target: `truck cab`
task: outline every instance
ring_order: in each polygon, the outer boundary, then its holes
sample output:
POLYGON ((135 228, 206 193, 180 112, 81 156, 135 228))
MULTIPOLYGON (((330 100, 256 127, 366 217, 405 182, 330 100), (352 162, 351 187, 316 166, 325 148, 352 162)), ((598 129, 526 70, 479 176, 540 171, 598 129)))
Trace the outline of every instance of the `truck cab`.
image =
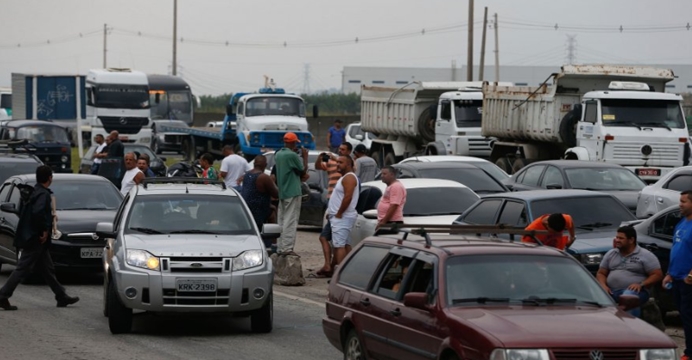
POLYGON ((40 120, 19 120, 15 119, 7 122, 0 128, 0 141, 7 142, 13 142, 27 149, 46 165, 50 166, 55 173, 72 173, 71 164, 71 144, 70 133, 68 129, 60 125, 48 121, 40 120), (24 142, 22 145, 20 141, 24 142))
POLYGON ((4 121, 12 119, 12 93, 11 89, 7 88, 0 88, 0 121, 4 121))
POLYGON ((427 154, 442 155, 467 154, 471 156, 486 158, 490 157, 491 147, 491 139, 481 136, 482 111, 483 95, 480 87, 467 87, 456 91, 443 93, 439 98, 435 123, 435 145, 428 145, 427 154), (430 147, 435 146, 440 149, 444 149, 444 152, 430 147))

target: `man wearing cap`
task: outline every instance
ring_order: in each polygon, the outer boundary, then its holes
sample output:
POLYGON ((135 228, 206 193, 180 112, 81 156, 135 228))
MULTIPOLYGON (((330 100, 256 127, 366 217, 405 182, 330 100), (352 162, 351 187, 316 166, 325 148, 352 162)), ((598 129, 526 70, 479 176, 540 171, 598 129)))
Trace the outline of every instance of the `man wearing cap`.
POLYGON ((364 144, 359 144, 354 148, 355 162, 355 173, 361 183, 372 181, 374 181, 378 170, 378 166, 375 160, 367 155, 367 149, 364 144))
POLYGON ((278 223, 282 228, 282 232, 277 245, 277 253, 282 256, 289 255, 296 255, 293 251, 296 235, 300 211, 302 191, 301 186, 301 182, 307 179, 307 166, 308 151, 303 147, 298 148, 297 145, 300 141, 294 132, 289 132, 284 135, 285 147, 276 152, 275 157, 276 180, 279 191, 278 216, 278 223))

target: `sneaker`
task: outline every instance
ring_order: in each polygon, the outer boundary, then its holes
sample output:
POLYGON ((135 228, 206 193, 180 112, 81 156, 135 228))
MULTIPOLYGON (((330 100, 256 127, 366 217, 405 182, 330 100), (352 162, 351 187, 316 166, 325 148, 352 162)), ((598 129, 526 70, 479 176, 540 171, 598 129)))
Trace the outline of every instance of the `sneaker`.
POLYGON ((0 299, 0 308, 1 308, 7 311, 13 311, 18 309, 18 307, 16 306, 11 305, 8 299, 0 299))
POLYGON ((67 295, 64 296, 64 297, 57 299, 57 307, 66 307, 79 301, 79 297, 71 297, 67 295))

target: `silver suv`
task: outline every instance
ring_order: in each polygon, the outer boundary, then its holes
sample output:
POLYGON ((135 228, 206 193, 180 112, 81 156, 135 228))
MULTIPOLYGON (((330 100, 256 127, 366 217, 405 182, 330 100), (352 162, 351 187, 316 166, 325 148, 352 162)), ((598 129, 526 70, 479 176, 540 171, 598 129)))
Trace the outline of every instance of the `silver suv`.
MULTIPOLYGON (((155 312, 221 312, 250 317, 252 332, 268 332, 272 331, 273 315, 272 287, 273 279, 273 267, 247 205, 235 190, 227 189, 223 183, 200 179, 174 178, 152 178, 133 188, 125 197, 112 223, 97 223, 97 234, 108 241, 103 255, 104 275, 104 315, 108 317, 110 330, 113 334, 130 332, 132 325, 133 309, 155 312)), ((281 232, 277 224, 265 224, 263 234, 274 237, 281 232)))

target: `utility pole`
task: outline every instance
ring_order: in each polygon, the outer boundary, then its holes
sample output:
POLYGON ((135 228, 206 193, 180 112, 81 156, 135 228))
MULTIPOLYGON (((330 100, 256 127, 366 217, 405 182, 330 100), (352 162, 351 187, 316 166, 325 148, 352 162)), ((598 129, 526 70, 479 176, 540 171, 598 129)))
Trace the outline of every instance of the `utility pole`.
POLYGON ((500 81, 499 60, 499 45, 498 24, 498 16, 496 12, 494 15, 494 21, 495 43, 495 81, 498 82, 500 81))
POLYGON ((174 0, 173 29, 173 48, 172 71, 172 75, 175 76, 177 75, 177 0, 174 0))
POLYGON ((103 42, 103 68, 106 69, 107 67, 107 24, 104 23, 103 42))
POLYGON ((567 34, 567 64, 572 65, 574 64, 576 57, 576 43, 577 43, 576 39, 576 35, 571 35, 567 34))
POLYGON ((456 60, 452 60, 451 67, 452 72, 452 76, 451 81, 457 81, 457 77, 456 72, 457 65, 456 60))
POLYGON ((479 71, 479 80, 484 82, 484 77, 485 55, 486 39, 487 25, 488 7, 484 7, 484 12, 483 29, 482 34, 481 53, 479 71))
POLYGON ((472 81, 473 75, 473 30, 474 26, 473 22, 474 16, 473 17, 474 7, 474 0, 469 0, 468 31, 468 38, 467 61, 467 81, 472 81))

